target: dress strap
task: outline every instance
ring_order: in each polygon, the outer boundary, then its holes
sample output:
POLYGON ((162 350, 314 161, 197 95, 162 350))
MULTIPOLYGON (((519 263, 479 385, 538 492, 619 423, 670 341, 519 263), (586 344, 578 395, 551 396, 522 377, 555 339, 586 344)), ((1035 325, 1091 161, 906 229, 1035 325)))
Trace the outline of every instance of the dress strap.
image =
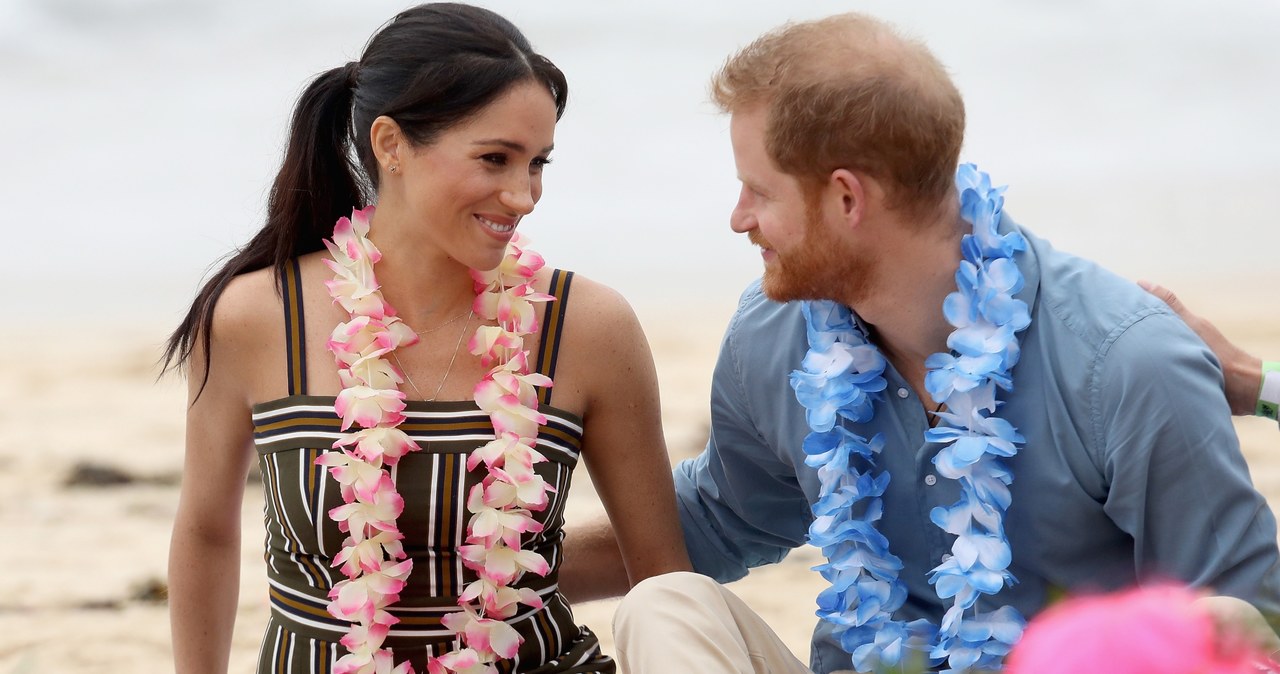
MULTIPOLYGON (((553 379, 558 358, 558 350, 562 332, 569 291, 574 272, 557 269, 552 274, 549 291, 556 299, 547 305, 540 337, 539 356, 536 371, 553 379)), ((539 404, 546 405, 551 403, 551 387, 537 387, 539 404)))
POLYGON ((294 257, 281 272, 281 282, 285 327, 289 395, 303 395, 307 394, 305 332, 300 262, 294 257))

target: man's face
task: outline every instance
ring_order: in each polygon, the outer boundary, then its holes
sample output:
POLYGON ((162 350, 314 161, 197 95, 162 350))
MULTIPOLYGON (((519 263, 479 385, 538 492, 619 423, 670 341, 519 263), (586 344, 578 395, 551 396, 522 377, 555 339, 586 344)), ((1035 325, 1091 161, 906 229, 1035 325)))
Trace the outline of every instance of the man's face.
POLYGON ((731 215, 731 227, 735 232, 747 234, 751 242, 761 248, 765 267, 762 288, 768 297, 776 301, 819 299, 850 300, 850 289, 855 297, 861 294, 867 277, 857 255, 844 250, 847 246, 825 220, 817 200, 807 197, 798 179, 779 170, 768 154, 765 144, 766 112, 762 107, 733 113, 730 124, 730 133, 738 176, 742 184, 739 200, 731 215))

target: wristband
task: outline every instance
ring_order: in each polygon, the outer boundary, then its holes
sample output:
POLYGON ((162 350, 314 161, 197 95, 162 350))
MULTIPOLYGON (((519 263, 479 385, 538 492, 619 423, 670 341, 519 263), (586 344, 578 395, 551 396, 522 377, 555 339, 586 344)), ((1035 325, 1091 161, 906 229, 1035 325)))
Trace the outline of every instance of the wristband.
POLYGON ((1274 420, 1280 421, 1280 362, 1262 362, 1262 382, 1259 393, 1255 415, 1264 417, 1274 420))

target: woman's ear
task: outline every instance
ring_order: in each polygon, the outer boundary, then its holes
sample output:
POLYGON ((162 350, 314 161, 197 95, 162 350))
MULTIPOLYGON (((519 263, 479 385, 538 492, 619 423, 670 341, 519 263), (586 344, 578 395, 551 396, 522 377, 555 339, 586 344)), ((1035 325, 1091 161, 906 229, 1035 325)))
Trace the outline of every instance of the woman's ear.
POLYGON ((396 173, 399 169, 401 154, 404 150, 406 140, 397 122, 391 118, 384 115, 376 118, 371 125, 370 132, 371 147, 382 172, 396 173))

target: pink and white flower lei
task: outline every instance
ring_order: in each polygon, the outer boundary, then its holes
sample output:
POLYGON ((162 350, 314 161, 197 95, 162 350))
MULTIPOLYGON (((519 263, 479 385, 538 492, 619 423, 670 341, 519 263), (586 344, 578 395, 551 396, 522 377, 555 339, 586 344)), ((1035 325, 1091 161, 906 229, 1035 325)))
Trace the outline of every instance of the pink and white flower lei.
MULTIPOLYGON (((328 513, 348 537, 334 562, 347 577, 330 591, 329 613, 353 624, 341 642, 349 651, 336 665, 334 674, 411 674, 414 668, 406 661, 395 666, 391 649, 382 647, 392 625, 399 621, 386 610, 397 601, 413 566, 400 544, 403 536, 395 524, 404 507, 389 469, 418 445, 398 427, 405 419, 404 376, 388 358, 394 349, 416 344, 418 337, 383 299, 372 267, 382 256, 367 235, 374 208, 370 206, 336 222, 332 241, 324 242, 333 257, 324 261, 336 275, 326 285, 330 294, 351 316, 335 328, 327 345, 337 361, 342 389, 334 403, 344 434, 332 445, 335 450, 318 458, 339 484, 344 503, 328 513)), ((546 576, 550 566, 540 554, 521 548, 521 535, 543 530, 531 513, 545 509, 552 487, 534 472, 533 465, 546 460, 534 447, 539 426, 547 421, 539 411, 535 386, 551 386, 551 379, 532 371, 524 339, 539 329, 533 303, 555 299, 533 289, 532 279, 545 262, 516 234, 497 270, 471 273, 477 294, 473 306, 476 314, 498 325, 480 325, 468 346, 489 371, 474 388, 474 401, 491 418, 496 437, 467 456, 468 471, 484 462, 489 474, 468 494, 467 507, 472 514, 460 555, 464 565, 479 576, 458 598, 462 610, 444 616, 443 624, 457 635, 461 648, 428 661, 429 674, 495 674, 497 660, 515 657, 522 639, 504 620, 515 615, 520 604, 540 609, 544 603, 533 589, 513 587, 527 571, 546 576)))

